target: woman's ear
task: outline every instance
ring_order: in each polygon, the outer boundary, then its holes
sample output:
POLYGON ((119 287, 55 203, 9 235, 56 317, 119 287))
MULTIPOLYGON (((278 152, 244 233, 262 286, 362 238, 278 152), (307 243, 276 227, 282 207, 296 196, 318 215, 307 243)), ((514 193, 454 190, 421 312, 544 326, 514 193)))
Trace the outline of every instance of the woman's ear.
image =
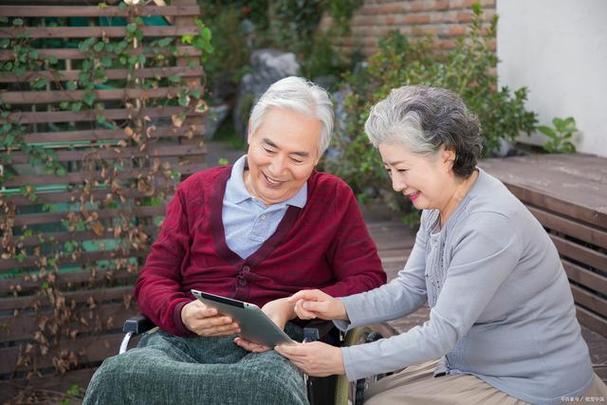
POLYGON ((443 165, 448 171, 452 170, 456 157, 456 155, 455 150, 451 149, 444 149, 442 152, 442 161, 443 165))

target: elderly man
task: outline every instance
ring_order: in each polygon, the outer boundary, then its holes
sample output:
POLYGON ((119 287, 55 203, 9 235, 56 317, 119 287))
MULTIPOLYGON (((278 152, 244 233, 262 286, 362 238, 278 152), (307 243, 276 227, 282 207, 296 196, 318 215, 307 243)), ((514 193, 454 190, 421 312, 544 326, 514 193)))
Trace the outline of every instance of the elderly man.
POLYGON ((193 288, 254 303, 294 338, 301 336, 301 326, 288 322, 296 317, 293 306, 286 298, 301 289, 317 288, 332 296, 345 296, 375 288, 386 281, 373 241, 368 233, 356 201, 350 189, 341 179, 313 170, 330 142, 333 124, 332 105, 325 91, 302 78, 290 77, 274 83, 254 107, 249 121, 248 152, 233 165, 208 169, 193 175, 180 184, 167 209, 166 217, 137 282, 135 292, 141 311, 162 329, 143 337, 138 346, 125 354, 108 358, 96 372, 88 388, 84 403, 215 403, 228 404, 263 403, 298 404, 307 403, 303 380, 298 370, 274 351, 234 337, 239 332, 238 325, 228 317, 194 299, 189 291, 193 288))

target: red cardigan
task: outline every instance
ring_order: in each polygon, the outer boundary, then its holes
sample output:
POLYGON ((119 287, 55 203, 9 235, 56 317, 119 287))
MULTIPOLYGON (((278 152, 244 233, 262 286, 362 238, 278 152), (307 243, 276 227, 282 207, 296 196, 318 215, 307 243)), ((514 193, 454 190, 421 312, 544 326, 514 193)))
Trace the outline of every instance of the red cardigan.
POLYGON ((135 296, 142 312, 165 331, 180 336, 192 336, 181 321, 181 308, 193 299, 189 289, 197 289, 262 305, 269 301, 288 296, 302 289, 318 288, 333 296, 345 296, 375 288, 386 282, 386 278, 375 245, 369 235, 356 200, 350 188, 341 179, 329 174, 314 172, 309 179, 307 202, 303 209, 290 206, 274 234, 254 253, 245 260, 227 248, 222 219, 222 205, 226 184, 231 172, 231 165, 204 170, 191 176, 179 185, 175 195, 167 206, 166 217, 136 283, 135 296))

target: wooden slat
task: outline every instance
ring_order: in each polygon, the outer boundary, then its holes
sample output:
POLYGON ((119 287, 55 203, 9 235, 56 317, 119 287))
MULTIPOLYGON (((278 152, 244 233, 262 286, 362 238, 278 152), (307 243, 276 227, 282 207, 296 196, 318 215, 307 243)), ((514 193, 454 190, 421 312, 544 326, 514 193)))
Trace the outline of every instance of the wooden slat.
MULTIPOLYGON (((198 155, 206 153, 206 145, 178 145, 170 144, 164 145, 154 144, 141 152, 138 147, 122 147, 109 149, 96 147, 94 148, 83 148, 80 150, 59 150, 55 152, 57 161, 61 162, 74 161, 80 161, 90 157, 109 160, 114 159, 130 159, 138 157, 149 157, 153 158, 160 157, 182 156, 198 155)), ((10 154, 12 158, 11 163, 16 164, 27 164, 29 160, 28 155, 22 152, 14 152, 10 154)))
POLYGON ((607 277, 600 275, 566 260, 562 260, 563 265, 569 279, 586 287, 592 290, 594 290, 607 295, 607 277))
POLYGON ((603 229, 607 229, 607 215, 593 210, 578 206, 567 201, 545 195, 540 192, 527 189, 523 187, 509 183, 506 184, 509 190, 523 202, 527 205, 531 205, 537 207, 542 207, 550 211, 560 213, 567 216, 584 222, 588 224, 593 224, 603 229))
MULTIPOLYGON (((44 235, 43 243, 60 243, 73 240, 83 241, 87 240, 104 239, 114 239, 113 228, 108 227, 101 235, 98 235, 92 231, 57 232, 45 232, 44 235)), ((25 248, 39 245, 42 243, 37 236, 31 236, 23 239, 18 239, 19 241, 25 248)), ((141 226, 141 230, 147 234, 150 235, 158 231, 158 227, 154 225, 148 225, 144 226, 141 226)), ((2 282, 0 279, 0 293, 2 290, 2 282)))
MULTIPOLYGON (((180 77, 195 77, 202 76, 203 72, 202 67, 193 68, 187 67, 164 67, 162 68, 143 68, 130 71, 127 69, 109 69, 105 70, 106 75, 109 80, 116 80, 125 79, 131 75, 135 78, 145 79, 148 78, 161 78, 176 75, 180 77)), ((4 73, 0 74, 0 83, 27 82, 31 81, 37 78, 45 78, 51 81, 62 81, 79 80, 81 70, 71 70, 69 71, 32 71, 19 75, 8 73, 4 73)))
POLYGON ((86 368, 72 371, 62 375, 58 375, 54 373, 40 377, 35 377, 29 380, 23 379, 14 379, 6 381, 0 381, 0 403, 10 403, 22 391, 32 392, 38 390, 64 393, 68 391, 72 386, 77 385, 81 387, 86 387, 96 369, 94 368, 86 368))
MULTIPOLYGON (((41 104, 56 103, 66 101, 79 101, 83 100, 86 94, 84 90, 74 90, 71 91, 0 91, 0 98, 4 103, 13 105, 28 104, 41 104)), ((111 90, 93 90, 97 101, 106 101, 130 99, 139 99, 143 100, 161 98, 176 98, 182 88, 178 87, 162 87, 153 89, 132 89, 127 88, 111 90)))
MULTIPOLYGON (((111 334, 113 335, 93 336, 78 338, 71 340, 66 340, 64 347, 75 352, 84 351, 85 355, 81 361, 85 363, 90 362, 98 362, 112 355, 117 354, 119 345, 123 335, 121 334, 111 334)), ((6 374, 11 373, 15 370, 19 353, 19 347, 14 346, 0 349, 0 358, 4 359, 0 363, 0 374, 6 374)), ((43 368, 52 367, 51 361, 53 353, 47 355, 39 358, 38 368, 43 368)))
POLYGON ((607 320, 607 300, 604 299, 584 289, 574 285, 571 285, 571 289, 576 303, 595 313, 601 317, 607 320))
POLYGON ((134 6, 127 8, 122 8, 115 6, 108 6, 104 7, 94 6, 33 6, 0 6, 0 16, 13 17, 100 17, 128 17, 131 15, 144 16, 196 16, 200 15, 200 7, 196 6, 134 6))
MULTIPOLYGON (((36 186, 37 185, 44 185, 74 183, 82 183, 86 180, 91 181, 97 181, 101 183, 108 182, 108 178, 104 179, 99 172, 88 174, 81 171, 69 173, 63 176, 45 175, 19 175, 14 178, 4 182, 4 187, 18 187, 26 185, 36 186)), ((150 174, 150 168, 143 169, 119 171, 112 179, 126 180, 139 178, 150 174)), ((203 168, 205 165, 195 164, 180 166, 187 173, 192 173, 203 168)), ((158 173, 153 176, 159 177, 163 174, 158 173)), ((172 165, 171 165, 171 169, 178 169, 172 165)))
MULTIPOLYGON (((131 283, 138 276, 125 270, 105 269, 97 269, 93 274, 90 270, 58 274, 56 280, 55 285, 63 290, 70 290, 78 288, 102 287, 103 284, 118 284, 122 285, 131 283)), ((14 287, 19 286, 19 295, 24 296, 39 291, 40 287, 40 279, 30 277, 29 281, 21 277, 17 278, 5 279, 0 280, 0 296, 5 296, 12 297, 12 292, 14 287)))
MULTIPOLYGON (((99 219, 119 217, 121 213, 129 213, 129 215, 134 215, 138 217, 164 215, 164 207, 145 207, 135 207, 127 209, 100 209, 96 211, 98 213, 99 219)), ((18 215, 14 221, 14 226, 33 225, 35 224, 60 222, 65 219, 67 214, 65 211, 61 213, 46 213, 34 214, 18 215)))
MULTIPOLYGON (((177 46, 175 56, 170 48, 145 48, 131 49, 124 52, 130 55, 138 55, 143 53, 146 56, 153 56, 158 55, 182 57, 198 57, 202 55, 201 51, 191 46, 177 46)), ((58 59, 71 59, 73 60, 86 59, 90 57, 88 54, 77 49, 53 48, 55 49, 37 49, 40 58, 56 57, 58 59)), ((9 50, 0 50, 0 60, 13 60, 15 56, 14 52, 9 50)), ((102 56, 106 55, 105 53, 101 52, 98 56, 102 56)), ((107 55, 116 56, 112 54, 107 53, 107 55)))
MULTIPOLYGON (((0 29, 0 38, 14 38, 19 36, 23 36, 34 39, 39 38, 85 38, 96 37, 123 38, 127 35, 126 27, 34 27, 8 28, 4 27, 0 29)), ((144 26, 139 28, 145 37, 180 37, 184 35, 197 35, 200 29, 195 26, 182 27, 168 26, 144 26)))
MULTIPOLYGON (((78 189, 73 191, 45 192, 36 192, 36 201, 32 202, 29 198, 21 194, 9 196, 2 197, 18 206, 22 206, 36 204, 45 204, 69 202, 74 202, 79 200, 81 193, 78 189)), ((139 198, 146 197, 148 196, 144 193, 134 189, 128 189, 123 191, 124 198, 139 198)), ((93 189, 91 194, 94 200, 101 200, 105 198, 106 194, 110 192, 108 188, 93 189)), ((155 185, 158 187, 162 187, 166 186, 168 182, 162 181, 157 181, 160 179, 155 179, 155 185)), ((182 179, 189 174, 188 171, 181 171, 182 175, 182 179)), ((202 168, 207 167, 203 163, 200 167, 202 168)))
MULTIPOLYGON (((64 294, 67 303, 74 301, 78 304, 84 304, 91 297, 98 303, 115 300, 122 300, 127 295, 132 295, 133 286, 122 286, 120 287, 107 288, 91 290, 84 290, 73 292, 68 292, 64 294)), ((36 303, 40 302, 43 307, 48 305, 48 300, 44 298, 32 296, 25 296, 27 297, 6 298, 0 299, 0 310, 5 311, 11 311, 15 309, 23 310, 32 308, 36 303)))
MULTIPOLYGON (((75 259, 68 255, 67 255, 58 259, 56 264, 61 265, 67 264, 70 265, 90 265, 90 264, 100 260, 111 260, 143 257, 147 256, 147 252, 139 250, 131 250, 123 253, 121 250, 104 250, 106 251, 86 252, 79 254, 75 259)), ((39 265, 39 260, 34 257, 28 257, 21 261, 10 259, 5 259, 0 262, 0 271, 6 270, 28 268, 37 268, 39 265)))
POLYGON ((552 234, 550 236, 561 256, 567 257, 578 262, 581 262, 604 272, 607 272, 607 255, 586 247, 585 247, 552 234))
POLYGON ((497 177, 520 199, 525 203, 555 213, 561 214, 570 218, 601 229, 607 229, 607 207, 604 203, 607 199, 607 159, 596 156, 576 153, 577 154, 546 154, 483 160, 480 164, 487 172, 497 177))
POLYGON ((607 320, 598 316, 595 314, 581 307, 576 305, 576 309, 577 317, 580 323, 607 338, 607 320))
MULTIPOLYGON (((25 142, 32 143, 66 142, 114 140, 129 139, 123 129, 110 130, 100 129, 90 129, 88 130, 82 130, 30 133, 24 134, 23 138, 25 142)), ((190 120, 185 120, 183 124, 180 128, 161 126, 158 127, 148 135, 150 139, 156 139, 166 137, 172 137, 187 136, 189 132, 196 134, 201 134, 204 129, 204 126, 192 124, 190 120)))
MULTIPOLYGON (((15 317, 11 316, 0 317, 0 342, 5 342, 19 340, 27 340, 32 338, 35 332, 39 330, 38 323, 40 316, 52 316, 51 311, 47 310, 39 314, 21 314, 15 317)), ((94 310, 94 314, 99 316, 105 329, 120 329, 125 320, 137 314, 133 308, 125 308, 124 303, 99 304, 94 310), (111 320, 110 324, 106 323, 111 320)), ((91 321, 89 325, 75 324, 70 326, 76 329, 81 333, 94 332, 98 334, 103 334, 103 332, 95 331, 95 322, 91 321)), ((89 318, 85 315, 91 310, 80 307, 79 312, 89 322, 89 318)), ((70 325, 63 325, 68 328, 70 325)))
POLYGON ((565 218, 535 207, 529 206, 528 208, 532 213, 544 227, 551 229, 600 247, 607 249, 607 229, 603 230, 565 218))
MULTIPOLYGON (((60 111, 47 112, 43 111, 39 112, 17 112, 9 114, 7 120, 0 119, 0 123, 5 121, 16 122, 23 124, 50 123, 65 122, 73 122, 96 121, 97 112, 92 110, 78 112, 60 111)), ((204 114, 193 111, 186 110, 182 107, 172 106, 154 107, 143 108, 141 112, 143 116, 147 116, 153 118, 170 117, 175 114, 187 113, 187 117, 201 116, 204 114)), ((116 120, 127 119, 134 115, 133 111, 126 109, 105 109, 102 114, 109 120, 116 120)))

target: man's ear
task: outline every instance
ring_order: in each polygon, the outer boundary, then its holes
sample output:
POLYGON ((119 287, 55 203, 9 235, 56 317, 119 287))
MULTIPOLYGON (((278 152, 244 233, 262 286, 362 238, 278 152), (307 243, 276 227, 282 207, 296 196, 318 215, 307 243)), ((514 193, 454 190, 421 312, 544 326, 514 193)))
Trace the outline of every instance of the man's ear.
POLYGON ((252 137, 251 125, 250 120, 247 126, 247 144, 251 145, 252 137))

